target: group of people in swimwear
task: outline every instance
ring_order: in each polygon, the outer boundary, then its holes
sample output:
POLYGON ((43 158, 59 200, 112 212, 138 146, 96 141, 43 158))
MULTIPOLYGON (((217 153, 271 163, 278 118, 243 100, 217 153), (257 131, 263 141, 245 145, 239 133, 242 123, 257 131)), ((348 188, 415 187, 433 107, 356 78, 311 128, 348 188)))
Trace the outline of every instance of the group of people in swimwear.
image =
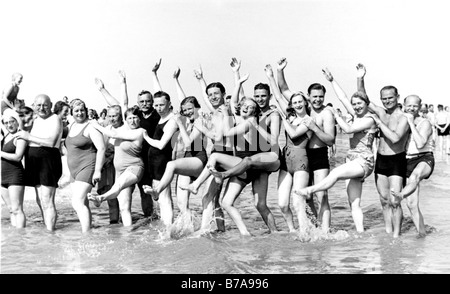
POLYGON ((401 201, 405 200, 419 234, 425 235, 425 225, 419 206, 419 182, 429 178, 434 168, 432 125, 421 113, 422 101, 416 94, 404 97, 403 110, 399 106, 399 93, 394 86, 383 87, 380 92, 382 107, 375 105, 366 94, 364 80, 366 69, 362 64, 357 64, 357 91, 350 96, 346 94, 328 69, 322 69, 325 78, 352 119, 348 120, 333 108, 324 105, 326 87, 320 83, 310 84, 306 94, 288 89, 284 71, 288 61, 284 58, 277 61, 276 76, 270 64, 264 67, 268 82, 254 85, 253 95, 244 95, 243 85, 250 75, 240 75, 241 62, 234 57, 230 64, 236 86, 228 97, 225 88, 220 82, 206 83, 201 67, 194 72, 203 93, 200 97, 186 96, 179 82, 179 68, 173 75, 178 95, 171 96, 161 88, 157 73, 162 59, 153 66, 154 93, 144 90, 137 94, 137 105, 129 107, 126 72, 120 71, 120 99, 111 95, 101 79, 95 78, 95 84, 108 105, 105 123, 90 119, 85 101, 77 98, 70 101, 57 101, 53 111, 50 96, 43 94, 37 95, 31 108, 22 106, 17 112, 12 102, 17 97, 19 81, 13 75, 13 86, 4 97, 10 102, 2 106, 2 196, 11 211, 11 224, 19 228, 25 227, 23 204, 25 186, 35 187, 37 202, 48 230, 54 231, 57 218, 55 195, 62 172, 61 153, 66 156, 71 179, 72 205, 79 219, 82 232, 88 232, 93 224, 89 201, 99 207, 104 200, 108 203, 110 222, 132 226, 131 197, 137 184, 140 193, 142 210, 145 217, 155 218, 154 200, 159 204, 161 221, 168 227, 174 222, 172 183, 176 175, 176 198, 180 214, 190 216, 189 199, 203 190, 201 232, 208 232, 215 220, 218 231, 225 231, 224 209, 242 235, 251 235, 235 203, 244 188, 251 182, 255 206, 271 233, 278 231, 274 217, 267 204, 269 174, 278 172, 278 204, 289 231, 305 233, 318 226, 327 233, 331 227, 331 212, 327 192, 337 181, 344 180, 356 232, 364 232, 361 199, 364 180, 373 172, 382 207, 386 232, 398 238, 403 215, 401 201), (328 148, 335 144, 337 125, 349 138, 349 149, 344 163, 331 169, 328 148), (280 146, 279 137, 281 130, 285 130, 286 143, 280 146))

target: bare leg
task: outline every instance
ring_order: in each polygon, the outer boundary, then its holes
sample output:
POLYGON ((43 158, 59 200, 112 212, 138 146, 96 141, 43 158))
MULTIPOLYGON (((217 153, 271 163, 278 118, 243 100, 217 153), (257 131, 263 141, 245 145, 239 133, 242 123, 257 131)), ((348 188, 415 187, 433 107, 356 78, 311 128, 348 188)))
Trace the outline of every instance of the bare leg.
MULTIPOLYGON (((159 197, 158 202, 160 207, 161 219, 166 226, 172 225, 174 217, 173 210, 173 203, 171 191, 172 190, 171 186, 167 186, 166 188, 159 193, 159 197)), ((153 180, 153 186, 157 186, 160 182, 157 180, 153 180)))
MULTIPOLYGON (((323 190, 325 191, 317 191, 315 194, 318 200, 319 204, 319 212, 317 216, 317 217, 320 223, 321 221, 323 231, 328 231, 331 225, 331 211, 328 199, 328 190, 323 190)), ((314 171, 314 182, 317 183, 324 179, 329 174, 330 170, 328 169, 320 169, 322 170, 318 170, 314 171)))
POLYGON ((363 219, 363 213, 360 204, 361 200, 362 188, 362 182, 358 179, 351 179, 346 181, 348 198, 349 204, 350 205, 353 219, 357 232, 364 232, 363 219))
POLYGON ((387 177, 383 175, 375 174, 375 179, 376 185, 380 198, 385 224, 385 231, 389 234, 393 232, 393 214, 389 199, 390 188, 389 187, 389 181, 387 177))
MULTIPOLYGON (((299 232, 306 232, 312 225, 308 218, 306 214, 306 198, 294 193, 293 199, 294 205, 297 215, 297 219, 299 223, 299 232)), ((305 171, 298 171, 294 173, 293 186, 300 189, 304 188, 308 185, 309 179, 309 173, 305 171)))
POLYGON ((222 188, 222 184, 217 183, 210 178, 207 184, 208 189, 206 194, 203 196, 202 201, 203 210, 202 215, 202 222, 200 230, 205 231, 208 229, 213 217, 214 216, 218 230, 223 232, 225 231, 224 216, 223 211, 219 203, 219 200, 222 188))
POLYGON ((91 191, 92 187, 90 184, 80 181, 76 181, 71 184, 72 186, 72 199, 71 197, 72 206, 76 212, 78 216, 81 225, 81 229, 83 233, 87 232, 91 229, 92 217, 91 213, 87 199, 87 193, 91 191))
POLYGON ((38 195, 41 204, 44 218, 44 222, 48 231, 55 231, 56 220, 57 218, 57 211, 55 205, 55 199, 56 187, 52 187, 42 185, 38 186, 37 185, 38 195))
MULTIPOLYGON (((401 226, 403 217, 403 213, 402 209, 401 202, 399 201, 389 193, 390 201, 393 213, 393 225, 394 229, 393 233, 393 237, 396 238, 400 235, 401 226)), ((398 176, 390 176, 389 179, 389 183, 390 189, 394 191, 395 192, 400 192, 403 186, 403 178, 398 176)))
POLYGON ((253 192, 255 199, 255 205, 258 211, 262 217, 264 221, 268 227, 270 232, 277 232, 278 230, 276 226, 275 220, 272 213, 267 205, 267 199, 268 177, 268 173, 262 171, 258 177, 253 180, 252 184, 253 192))
POLYGON ((240 213, 237 209, 233 206, 236 199, 238 197, 246 184, 234 177, 229 180, 222 203, 222 208, 224 208, 227 212, 240 231, 241 235, 247 236, 251 235, 247 229, 240 213))
POLYGON ((292 175, 286 171, 280 169, 278 180, 278 204, 282 213, 290 232, 296 232, 293 220, 293 216, 292 212, 290 208, 290 198, 293 180, 292 175))
POLYGON ((19 186, 13 185, 15 186, 9 186, 7 190, 9 195, 10 201, 10 205, 7 206, 10 208, 11 218, 11 224, 17 228, 25 228, 26 224, 26 218, 23 209, 23 205, 25 186, 19 186))
POLYGON ((122 221, 122 222, 125 227, 133 225, 132 224, 131 208, 132 202, 132 193, 134 189, 134 185, 125 188, 120 191, 117 197, 119 204, 122 221))

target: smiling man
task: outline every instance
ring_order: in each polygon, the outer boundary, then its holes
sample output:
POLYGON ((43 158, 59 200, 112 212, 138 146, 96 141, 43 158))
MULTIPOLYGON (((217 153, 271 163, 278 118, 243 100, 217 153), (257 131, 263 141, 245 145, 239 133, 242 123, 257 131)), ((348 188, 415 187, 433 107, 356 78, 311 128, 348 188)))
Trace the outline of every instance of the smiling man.
MULTIPOLYGON (((380 91, 380 97, 383 107, 375 106, 372 101, 369 106, 370 110, 376 114, 380 119, 378 126, 381 132, 376 159, 375 168, 375 180, 381 203, 385 222, 385 229, 387 233, 393 233, 394 238, 399 236, 403 214, 399 199, 393 196, 402 190, 403 183, 406 179, 406 169, 407 165, 406 156, 406 146, 408 142, 410 128, 404 113, 398 106, 399 94, 395 86, 385 86, 380 91)), ((358 91, 366 93, 364 83, 364 78, 366 71, 364 65, 358 63, 357 68, 358 71, 357 80, 358 91)))

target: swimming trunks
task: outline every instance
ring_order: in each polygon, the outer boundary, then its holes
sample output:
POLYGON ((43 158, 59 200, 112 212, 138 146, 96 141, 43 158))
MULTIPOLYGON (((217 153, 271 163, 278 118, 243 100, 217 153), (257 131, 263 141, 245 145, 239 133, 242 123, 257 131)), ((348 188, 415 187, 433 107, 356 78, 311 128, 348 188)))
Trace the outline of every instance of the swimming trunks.
POLYGON ((323 146, 325 147, 313 148, 306 148, 306 149, 310 172, 313 172, 317 170, 324 169, 330 169, 329 161, 328 156, 328 146, 323 146))
POLYGON ((424 162, 428 164, 431 168, 431 169, 430 173, 423 179, 427 179, 430 177, 434 170, 435 165, 435 161, 434 156, 432 152, 423 152, 425 153, 420 153, 415 155, 411 157, 408 156, 407 160, 407 164, 406 177, 408 177, 408 179, 416 167, 419 163, 424 162))
MULTIPOLYGON (((25 186, 24 175, 25 171, 21 161, 14 161, 8 160, 2 157, 1 160, 1 186, 7 188, 12 185, 25 186)), ((15 139, 13 139, 4 144, 4 140, 1 141, 2 146, 1 151, 8 153, 15 154, 16 150, 16 146, 14 144, 15 139)))
POLYGON ((66 137, 65 141, 65 145, 67 149, 67 160, 68 166, 71 176, 75 181, 79 181, 88 183, 92 185, 92 180, 95 169, 96 157, 97 150, 95 146, 90 138, 84 136, 83 134, 88 124, 86 124, 78 134, 74 136, 70 136, 66 137))
MULTIPOLYGON (((439 136, 446 136, 450 134, 450 125, 443 131, 440 130, 442 129, 437 129, 438 133, 436 134, 439 136)), ((439 127, 445 127, 445 124, 438 124, 439 127)))
POLYGON ((382 155, 378 153, 375 165, 375 173, 383 175, 388 177, 393 175, 402 177, 406 179, 406 168, 407 164, 406 155, 406 151, 398 154, 392 155, 382 155))
POLYGON ((40 185, 48 186, 57 188, 59 179, 62 175, 62 163, 59 148, 47 147, 35 147, 33 146, 28 148, 27 152, 25 154, 25 185, 34 187, 40 185))

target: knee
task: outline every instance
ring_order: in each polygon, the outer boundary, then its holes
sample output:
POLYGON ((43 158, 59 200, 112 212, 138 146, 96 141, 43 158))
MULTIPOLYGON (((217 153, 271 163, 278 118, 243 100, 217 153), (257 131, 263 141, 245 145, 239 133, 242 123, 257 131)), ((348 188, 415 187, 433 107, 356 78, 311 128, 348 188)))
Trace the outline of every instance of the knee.
POLYGON ((244 160, 243 161, 247 167, 251 168, 253 164, 253 163, 252 159, 250 157, 246 157, 242 159, 244 160))
POLYGON ((289 205, 283 204, 279 204, 279 207, 280 209, 284 214, 289 212, 289 205))
POLYGON ((266 204, 265 203, 257 202, 255 206, 256 206, 256 208, 260 213, 268 210, 268 208, 266 204))

